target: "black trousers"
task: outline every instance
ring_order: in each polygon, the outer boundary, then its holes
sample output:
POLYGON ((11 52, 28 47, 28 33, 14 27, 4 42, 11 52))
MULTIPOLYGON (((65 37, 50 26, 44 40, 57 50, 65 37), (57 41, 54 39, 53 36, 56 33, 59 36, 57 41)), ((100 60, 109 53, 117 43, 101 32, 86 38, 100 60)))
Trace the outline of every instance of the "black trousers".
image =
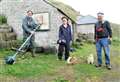
MULTIPOLYGON (((23 56, 26 52, 30 51, 33 57, 34 55, 35 57, 35 46, 34 39, 35 41, 35 36, 34 34, 26 44, 24 48, 22 49, 25 50, 25 53, 23 53, 23 56)), ((24 43, 26 40, 30 35, 26 35, 28 36, 24 36, 23 41, 24 43)))
POLYGON ((62 60, 63 54, 64 53, 64 57, 66 57, 63 59, 67 60, 69 56, 70 44, 65 44, 63 45, 59 44, 58 53, 58 59, 61 60, 62 60), (65 54, 64 52, 65 51, 65 54))

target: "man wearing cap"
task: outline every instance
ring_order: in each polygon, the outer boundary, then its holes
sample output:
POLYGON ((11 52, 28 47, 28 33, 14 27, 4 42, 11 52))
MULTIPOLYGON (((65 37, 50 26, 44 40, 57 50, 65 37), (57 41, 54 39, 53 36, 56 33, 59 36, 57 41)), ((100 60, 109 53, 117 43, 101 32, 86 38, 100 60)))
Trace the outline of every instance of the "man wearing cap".
POLYGON ((95 25, 95 37, 96 45, 97 57, 98 65, 97 63, 96 67, 101 67, 102 65, 102 48, 103 48, 105 55, 105 60, 106 68, 110 70, 111 69, 110 60, 110 50, 109 45, 112 39, 112 32, 110 24, 108 21, 103 20, 104 13, 99 12, 98 14, 97 12, 98 19, 97 23, 95 25))

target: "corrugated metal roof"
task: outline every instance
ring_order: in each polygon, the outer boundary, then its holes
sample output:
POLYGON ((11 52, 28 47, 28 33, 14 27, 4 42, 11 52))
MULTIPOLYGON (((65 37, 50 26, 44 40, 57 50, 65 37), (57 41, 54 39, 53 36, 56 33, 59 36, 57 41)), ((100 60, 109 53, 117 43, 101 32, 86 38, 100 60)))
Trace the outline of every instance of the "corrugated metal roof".
POLYGON ((77 24, 95 24, 97 22, 97 18, 94 17, 90 15, 88 15, 86 16, 81 17, 77 20, 77 24))

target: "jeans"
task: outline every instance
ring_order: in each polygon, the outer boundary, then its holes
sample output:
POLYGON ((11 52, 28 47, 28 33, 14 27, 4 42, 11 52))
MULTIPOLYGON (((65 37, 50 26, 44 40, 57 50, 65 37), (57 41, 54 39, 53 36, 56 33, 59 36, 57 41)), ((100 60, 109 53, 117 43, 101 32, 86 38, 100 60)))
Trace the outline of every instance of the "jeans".
POLYGON ((106 65, 110 65, 110 52, 109 43, 109 39, 107 38, 103 38, 99 39, 96 43, 96 47, 97 55, 98 64, 101 65, 102 63, 102 48, 103 48, 105 55, 105 63, 106 65))

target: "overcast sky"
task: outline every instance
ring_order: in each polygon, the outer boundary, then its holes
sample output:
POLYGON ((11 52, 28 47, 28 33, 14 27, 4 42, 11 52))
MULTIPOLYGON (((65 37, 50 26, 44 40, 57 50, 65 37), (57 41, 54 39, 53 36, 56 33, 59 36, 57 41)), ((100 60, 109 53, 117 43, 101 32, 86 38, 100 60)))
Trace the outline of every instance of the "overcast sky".
POLYGON ((120 24, 120 1, 118 0, 59 0, 57 1, 62 1, 62 2, 71 6, 75 9, 75 10, 80 11, 81 14, 84 15, 88 15, 88 14, 92 15, 96 17, 96 13, 100 11, 100 12, 104 12, 105 16, 104 15, 105 20, 108 20, 114 23, 116 23, 120 24))

